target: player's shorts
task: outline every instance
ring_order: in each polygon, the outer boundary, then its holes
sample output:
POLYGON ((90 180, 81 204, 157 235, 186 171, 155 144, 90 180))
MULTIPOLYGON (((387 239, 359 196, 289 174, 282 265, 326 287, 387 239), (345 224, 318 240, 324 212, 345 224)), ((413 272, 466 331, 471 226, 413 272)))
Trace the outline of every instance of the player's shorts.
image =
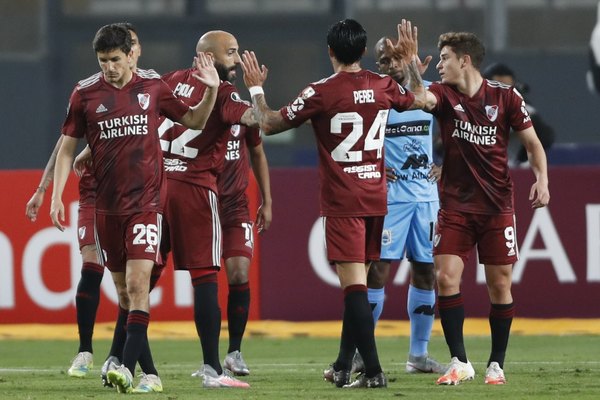
POLYGON ((517 244, 515 218, 513 214, 506 214, 494 215, 466 213, 441 209, 438 214, 438 219, 434 241, 434 255, 451 254, 459 256, 466 262, 474 246, 477 246, 480 264, 501 265, 514 264, 518 259, 518 248, 517 244))
POLYGON ((249 221, 248 222, 244 222, 231 226, 227 226, 223 225, 222 229, 223 237, 223 258, 226 259, 241 256, 252 260, 254 244, 253 223, 249 221))
POLYGON ((125 272, 127 260, 147 259, 157 264, 162 264, 159 248, 162 234, 162 214, 155 212, 141 212, 127 215, 112 215, 96 214, 95 233, 97 237, 96 241, 99 259, 104 260, 105 266, 112 272, 125 272))
POLYGON ((407 260, 425 263, 433 263, 433 239, 439 206, 438 200, 429 202, 407 202, 388 205, 388 213, 385 218, 382 236, 381 259, 386 260, 401 260, 406 252, 407 260))
POLYGON ((195 268, 220 267, 222 250, 222 233, 218 210, 218 202, 217 195, 210 189, 173 179, 168 179, 168 195, 165 212, 165 216, 169 238, 170 248, 172 252, 175 269, 184 270, 195 268))
POLYGON ((372 216, 368 217, 323 217, 325 236, 325 242, 327 257, 330 262, 346 262, 367 263, 371 261, 377 261, 380 259, 381 243, 381 236, 383 228, 384 216, 372 216))
POLYGON ((80 251, 84 246, 92 245, 96 245, 94 234, 95 214, 95 206, 89 206, 85 207, 80 204, 78 211, 78 222, 77 231, 79 247, 80 251))

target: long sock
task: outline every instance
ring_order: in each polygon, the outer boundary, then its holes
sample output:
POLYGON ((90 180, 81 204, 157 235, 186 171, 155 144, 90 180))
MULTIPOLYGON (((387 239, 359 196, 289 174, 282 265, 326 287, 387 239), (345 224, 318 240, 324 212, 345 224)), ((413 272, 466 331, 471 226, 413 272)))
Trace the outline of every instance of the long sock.
POLYGON ((352 330, 356 346, 363 359, 365 366, 365 373, 368 378, 372 378, 382 371, 377 352, 374 334, 374 323, 371 308, 368 301, 367 294, 367 287, 364 285, 351 285, 344 290, 345 298, 345 308, 349 313, 350 329, 352 330))
POLYGON ((153 374, 158 376, 158 373, 155 367, 147 335, 146 336, 140 355, 139 360, 139 364, 142 371, 147 374, 153 374))
POLYGON ((351 313, 346 306, 343 315, 339 354, 333 365, 334 371, 346 370, 350 370, 352 362, 356 349, 356 344, 354 339, 354 335, 352 331, 351 313))
POLYGON ((411 331, 409 353, 414 356, 425 356, 428 352, 428 345, 430 338, 434 320, 435 293, 434 290, 429 290, 419 289, 409 284, 407 304, 407 309, 410 321, 410 325, 411 331))
POLYGON ((438 296, 438 308, 441 322, 445 338, 450 351, 451 357, 456 357, 462 362, 467 362, 466 351, 464 345, 463 331, 464 319, 464 305, 461 293, 450 296, 438 296))
POLYGON ((122 363, 126 366, 133 375, 135 375, 135 368, 145 342, 147 344, 147 332, 149 321, 149 313, 139 310, 130 310, 127 322, 127 338, 124 346, 122 363))
POLYGON ((248 282, 236 285, 229 285, 229 290, 227 308, 229 343, 228 353, 238 350, 241 350, 241 344, 244 332, 247 324, 250 304, 250 290, 248 282))
POLYGON ((512 321, 515 314, 514 302, 509 304, 491 304, 489 320, 491 330, 492 348, 488 364, 494 361, 498 362, 499 366, 503 368, 504 361, 509 338, 512 321))
POLYGON ((121 362, 123 359, 123 350, 127 336, 127 332, 126 327, 129 311, 124 309, 119 306, 118 316, 116 322, 110 351, 108 356, 116 356, 121 362))
POLYGON ((79 335, 79 352, 87 351, 93 353, 92 341, 93 333, 100 295, 100 286, 105 268, 98 264, 89 262, 86 262, 82 264, 81 277, 77 287, 76 300, 76 306, 77 320, 79 335))
POLYGON ((194 319, 198 335, 200 339, 204 360, 204 364, 210 365, 220 375, 223 373, 219 358, 219 340, 221 325, 221 312, 218 302, 218 293, 217 276, 215 272, 211 274, 192 279, 192 283, 194 291, 194 319))
POLYGON ((373 318, 375 325, 376 325, 382 313, 384 304, 385 296, 385 288, 380 288, 376 289, 372 288, 368 288, 368 300, 371 305, 373 318))

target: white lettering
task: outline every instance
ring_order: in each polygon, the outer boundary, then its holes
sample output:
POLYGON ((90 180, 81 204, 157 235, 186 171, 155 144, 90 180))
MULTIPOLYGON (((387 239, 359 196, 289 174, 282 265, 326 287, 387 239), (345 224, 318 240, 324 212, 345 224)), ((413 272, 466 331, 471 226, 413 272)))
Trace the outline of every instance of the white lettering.
POLYGON ((4 233, 0 232, 0 260, 2 260, 0 263, 0 309, 11 309, 15 308, 15 292, 14 269, 14 261, 12 246, 10 240, 4 233))
POLYGON ((587 204, 585 208, 586 214, 587 238, 587 282, 600 282, 600 204, 587 204))
POLYGON ((559 237, 552 219, 548 208, 539 208, 534 214, 521 248, 520 253, 520 260, 515 264, 513 274, 513 282, 517 283, 521 281, 528 260, 541 260, 546 259, 550 261, 557 275, 559 282, 576 282, 576 276, 559 237), (532 249, 533 244, 538 232, 546 247, 543 249, 532 249))
POLYGON ((365 90, 361 90, 353 91, 354 101, 355 104, 371 103, 375 103, 374 94, 374 93, 373 89, 367 89, 365 90))

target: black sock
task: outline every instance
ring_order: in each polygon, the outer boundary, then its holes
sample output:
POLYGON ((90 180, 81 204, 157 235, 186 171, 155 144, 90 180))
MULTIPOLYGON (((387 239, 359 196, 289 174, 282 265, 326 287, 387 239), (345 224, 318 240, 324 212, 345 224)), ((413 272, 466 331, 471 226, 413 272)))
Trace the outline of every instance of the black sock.
POLYGON ((98 264, 89 262, 85 262, 82 267, 80 280, 78 284, 76 296, 76 305, 77 321, 79 333, 79 352, 88 352, 93 353, 92 340, 95 321, 100 295, 100 286, 105 268, 98 264))
POLYGON ((142 349, 147 341, 147 332, 149 321, 149 313, 139 310, 130 310, 129 313, 127 323, 127 336, 123 351, 123 358, 122 362, 128 369, 135 377, 135 370, 136 364, 140 356, 142 349))
POLYGON ((504 360, 509 338, 511 325, 515 312, 514 303, 508 304, 491 304, 489 320, 491 330, 492 348, 488 364, 494 361, 499 363, 500 368, 503 368, 504 360))
POLYGON ((146 337, 144 343, 141 350, 140 356, 138 361, 141 369, 145 374, 153 374, 158 376, 158 373, 155 367, 153 360, 152 354, 150 348, 148 339, 146 334, 146 337))
POLYGON ((438 308, 441 322, 446 342, 449 348, 451 357, 457 357, 462 362, 466 363, 467 359, 463 336, 464 314, 464 305, 461 293, 450 296, 438 296, 438 308))
POLYGON ((116 322, 110 351, 108 356, 116 356, 121 362, 123 359, 123 350, 127 336, 127 332, 126 327, 129 311, 124 309, 119 306, 118 317, 116 322))
POLYGON ((337 358, 333 365, 334 371, 347 370, 351 369, 352 360, 356 350, 356 344, 354 340, 354 336, 352 330, 351 331, 353 325, 350 320, 351 318, 351 312, 345 306, 342 323, 342 328, 339 353, 337 358))
POLYGON ((367 287, 364 285, 351 285, 344 290, 345 297, 344 301, 345 305, 345 310, 348 310, 350 314, 350 321, 356 347, 361 355, 365 365, 365 373, 368 378, 372 378, 382 371, 377 352, 374 334, 374 323, 372 313, 367 294, 367 287))
POLYGON ((227 306, 228 329, 229 337, 229 344, 228 353, 238 350, 241 350, 241 343, 248 319, 250 300, 250 291, 248 282, 236 285, 229 285, 228 301, 227 306))
POLYGON ((221 313, 218 302, 218 292, 217 275, 215 273, 194 279, 193 278, 192 283, 194 291, 194 319, 198 335, 200 338, 204 361, 204 364, 210 365, 220 376, 223 372, 219 358, 219 349, 218 349, 221 324, 221 313))

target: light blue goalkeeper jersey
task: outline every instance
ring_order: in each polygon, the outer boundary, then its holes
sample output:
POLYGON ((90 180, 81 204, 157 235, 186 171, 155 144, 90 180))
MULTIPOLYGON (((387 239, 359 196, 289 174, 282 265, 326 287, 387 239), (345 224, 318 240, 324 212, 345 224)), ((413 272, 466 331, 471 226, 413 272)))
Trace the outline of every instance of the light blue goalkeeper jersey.
MULTIPOLYGON (((385 150, 385 166, 394 170, 398 178, 396 182, 387 181, 388 195, 388 204, 407 202, 422 202, 438 200, 437 183, 429 182, 427 177, 433 158, 433 151, 434 117, 430 114, 420 110, 412 110, 399 113, 392 109, 389 112, 386 128, 384 144, 385 150)), ((431 83, 426 81, 424 85, 428 86, 431 83)))

